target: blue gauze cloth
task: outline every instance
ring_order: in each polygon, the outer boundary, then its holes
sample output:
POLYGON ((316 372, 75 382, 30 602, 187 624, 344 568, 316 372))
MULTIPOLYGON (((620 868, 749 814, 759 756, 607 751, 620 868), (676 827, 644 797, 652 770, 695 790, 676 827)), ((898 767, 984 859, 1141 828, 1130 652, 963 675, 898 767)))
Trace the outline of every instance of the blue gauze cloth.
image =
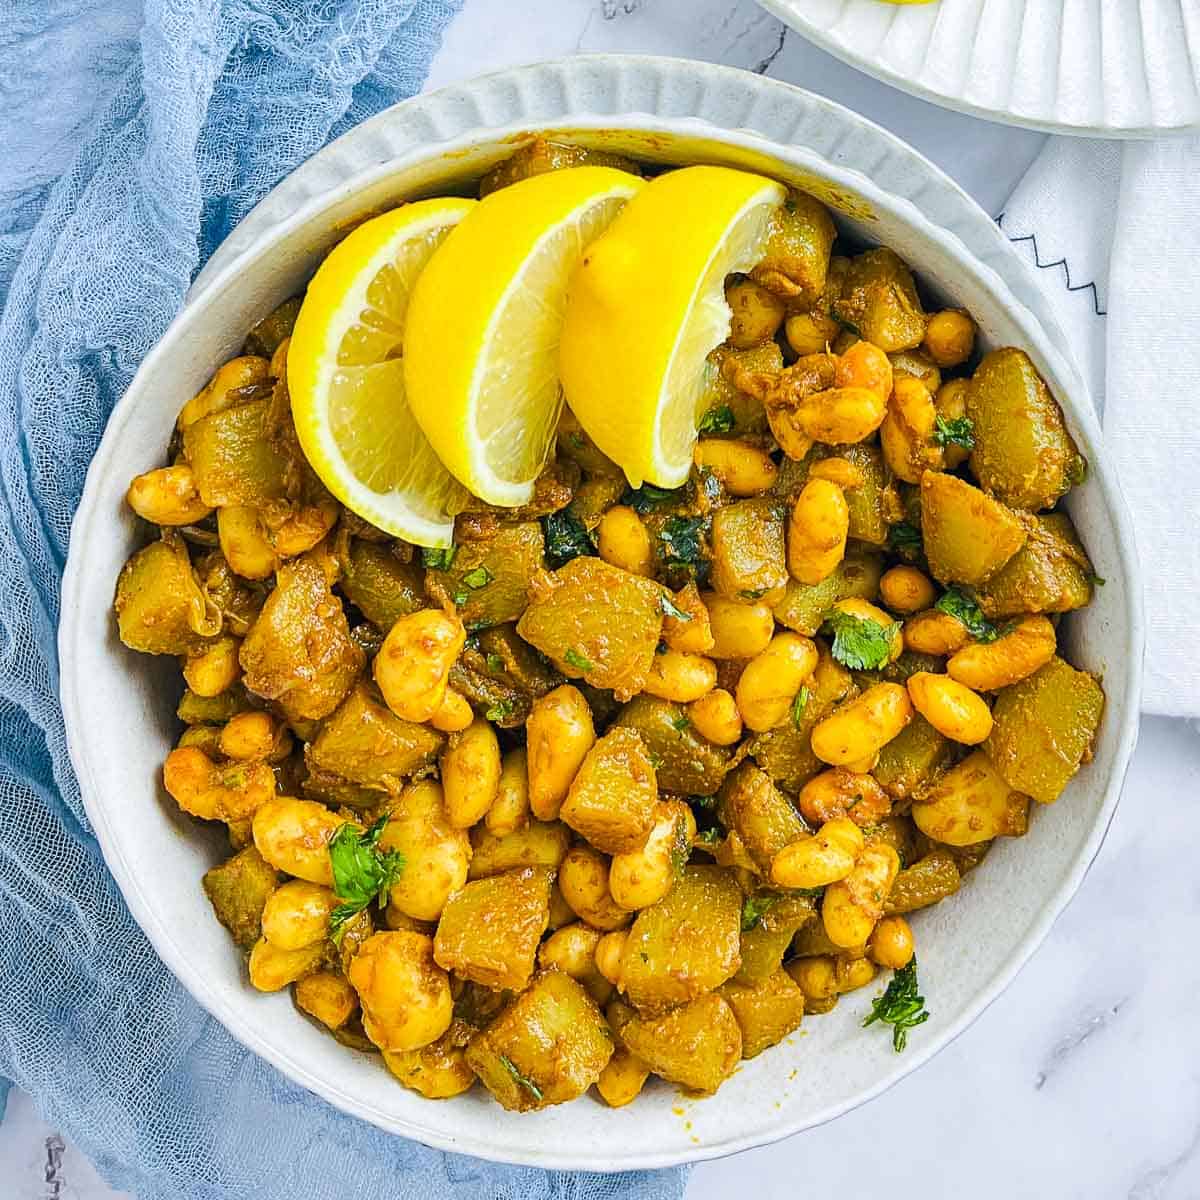
POLYGON ((66 754, 55 643, 61 573, 84 476, 112 406, 176 311, 199 264, 267 189, 328 139, 418 89, 457 0, 144 0, 10 0, 0 32, 0 762, 0 1107, 10 1080, 33 1094, 44 1116, 75 1140, 113 1186, 148 1200, 394 1200, 537 1200, 541 1198, 664 1200, 683 1196, 683 1171, 604 1176, 505 1168, 425 1148, 341 1114, 241 1047, 195 1003, 160 963, 122 901, 91 834, 66 754))

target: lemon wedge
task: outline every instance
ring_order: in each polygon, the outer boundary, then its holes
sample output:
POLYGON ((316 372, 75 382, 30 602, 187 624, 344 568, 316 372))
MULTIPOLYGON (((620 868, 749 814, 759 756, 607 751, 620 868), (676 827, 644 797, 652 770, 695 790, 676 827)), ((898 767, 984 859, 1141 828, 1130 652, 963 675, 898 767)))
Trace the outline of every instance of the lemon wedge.
POLYGON ((633 487, 648 481, 664 489, 682 486, 688 475, 704 397, 708 354, 729 335, 731 314, 724 298, 724 279, 730 272, 747 271, 761 258, 771 212, 785 200, 785 188, 766 177, 725 167, 699 166, 672 171, 649 181, 587 251, 571 280, 560 346, 559 371, 567 402, 593 441, 623 468, 633 487))
POLYGON ((477 206, 475 201, 454 198, 417 201, 370 220, 353 231, 327 255, 308 286, 293 332, 287 360, 287 376, 295 425, 302 449, 321 480, 344 505, 380 529, 419 545, 445 547, 452 543, 454 513, 466 505, 467 494, 441 463, 413 416, 405 395, 403 363, 407 311, 416 279, 447 234, 477 206))
POLYGON ((643 184, 636 176, 608 167, 583 166, 532 177, 489 194, 457 225, 432 257, 413 290, 408 316, 404 366, 406 389, 413 412, 444 465, 476 496, 493 505, 511 507, 527 502, 548 455, 562 403, 558 374, 558 347, 568 278, 587 247, 643 184))

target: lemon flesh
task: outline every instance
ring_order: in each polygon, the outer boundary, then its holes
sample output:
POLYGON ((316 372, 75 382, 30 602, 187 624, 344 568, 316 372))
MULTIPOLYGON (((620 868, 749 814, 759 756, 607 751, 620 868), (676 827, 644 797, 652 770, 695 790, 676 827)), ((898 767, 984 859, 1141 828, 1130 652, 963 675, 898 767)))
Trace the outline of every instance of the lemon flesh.
POLYGON ((407 395, 418 422, 445 466, 472 494, 495 506, 512 507, 527 503, 548 456, 563 401, 558 375, 558 350, 568 278, 587 247, 643 185, 639 178, 613 168, 586 166, 531 177, 487 195, 444 240, 418 280, 409 305, 404 370, 407 395))
POLYGON ((415 281, 447 234, 477 206, 475 201, 454 198, 422 201, 406 205, 360 225, 328 254, 309 285, 296 322, 287 358, 287 375, 296 430, 305 455, 327 488, 348 508, 386 532, 426 547, 451 545, 454 514, 467 503, 467 494, 441 463, 413 415, 405 394, 403 359, 409 305, 415 281))
POLYGON ((633 487, 647 481, 664 488, 680 487, 687 479, 705 392, 707 355, 729 335, 731 314, 723 296, 726 275, 748 270, 761 258, 771 212, 785 200, 785 188, 764 176, 722 167, 696 166, 670 172, 648 182, 588 250, 571 278, 560 344, 559 371, 567 402, 592 440, 622 467, 633 487))

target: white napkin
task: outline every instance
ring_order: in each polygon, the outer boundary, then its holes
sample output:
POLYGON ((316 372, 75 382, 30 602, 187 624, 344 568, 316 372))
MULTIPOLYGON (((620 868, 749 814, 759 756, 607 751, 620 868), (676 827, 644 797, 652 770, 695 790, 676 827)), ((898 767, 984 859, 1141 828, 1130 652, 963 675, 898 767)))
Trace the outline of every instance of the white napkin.
POLYGON ((1200 139, 1115 143, 1052 138, 1016 189, 1001 219, 1002 228, 1032 263, 1057 310, 1102 414, 1104 433, 1132 513, 1146 594, 1147 638, 1144 710, 1177 717, 1200 717, 1200 139))

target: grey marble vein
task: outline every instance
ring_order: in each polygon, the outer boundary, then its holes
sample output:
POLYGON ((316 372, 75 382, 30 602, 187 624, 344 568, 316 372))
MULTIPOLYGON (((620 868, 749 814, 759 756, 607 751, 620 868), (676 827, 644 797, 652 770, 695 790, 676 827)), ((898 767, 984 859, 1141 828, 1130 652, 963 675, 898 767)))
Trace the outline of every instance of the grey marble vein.
POLYGON ((1077 1050, 1096 1034, 1108 1026, 1119 1013, 1127 1001, 1128 996, 1088 1018, 1069 1034, 1063 1038, 1055 1045, 1035 1079, 1034 1090, 1041 1090, 1049 1080, 1067 1061, 1077 1050))

